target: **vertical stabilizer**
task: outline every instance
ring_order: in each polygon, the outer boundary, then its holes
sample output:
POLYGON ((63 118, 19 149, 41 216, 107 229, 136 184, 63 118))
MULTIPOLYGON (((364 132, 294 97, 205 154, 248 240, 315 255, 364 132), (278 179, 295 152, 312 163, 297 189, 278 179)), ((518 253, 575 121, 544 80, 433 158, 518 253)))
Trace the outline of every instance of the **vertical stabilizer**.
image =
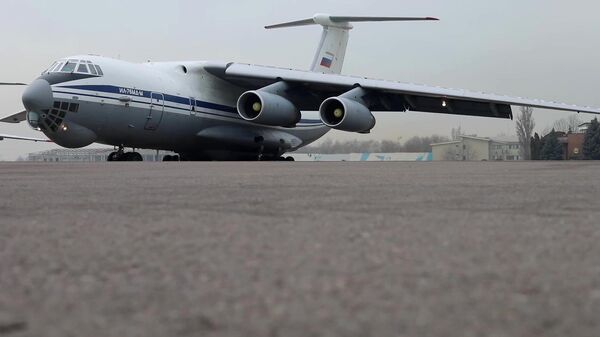
POLYGON ((354 22, 371 22, 394 21, 413 21, 436 20, 436 18, 426 17, 420 17, 416 18, 410 17, 362 17, 340 16, 333 16, 325 14, 317 14, 311 18, 307 19, 268 26, 264 27, 268 29, 302 26, 319 24, 323 27, 322 36, 312 63, 310 70, 315 72, 339 74, 342 69, 349 38, 349 31, 354 27, 349 23, 354 22))
POLYGON ((340 74, 342 69, 349 37, 349 31, 351 27, 347 28, 331 26, 323 26, 322 36, 310 68, 311 71, 315 72, 340 74))

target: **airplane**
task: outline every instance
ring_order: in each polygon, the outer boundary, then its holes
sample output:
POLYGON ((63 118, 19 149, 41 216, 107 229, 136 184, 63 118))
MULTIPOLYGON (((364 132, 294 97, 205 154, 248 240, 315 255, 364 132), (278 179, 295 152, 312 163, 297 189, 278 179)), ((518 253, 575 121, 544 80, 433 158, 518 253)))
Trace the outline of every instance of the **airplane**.
MULTIPOLYGON (((369 133, 376 123, 373 111, 413 111, 509 119, 513 118, 511 105, 600 114, 600 109, 544 101, 343 75, 341 73, 352 23, 362 22, 409 21, 438 21, 431 17, 372 17, 317 14, 310 18, 267 26, 271 29, 313 25, 322 25, 322 35, 309 71, 229 62, 194 61, 188 62, 133 63, 92 55, 76 55, 56 61, 26 88, 22 96, 25 110, 0 120, 9 123, 27 122, 34 129, 42 132, 49 139, 0 135, 4 138, 38 141, 50 141, 67 148, 78 148, 97 143, 115 146, 109 157, 108 161, 141 161, 142 157, 135 149, 169 150, 178 154, 165 156, 162 161, 245 160, 294 160, 283 156, 319 139, 332 129, 360 133, 369 133)), ((4 85, 26 85, 22 83, 0 83, 4 85)))

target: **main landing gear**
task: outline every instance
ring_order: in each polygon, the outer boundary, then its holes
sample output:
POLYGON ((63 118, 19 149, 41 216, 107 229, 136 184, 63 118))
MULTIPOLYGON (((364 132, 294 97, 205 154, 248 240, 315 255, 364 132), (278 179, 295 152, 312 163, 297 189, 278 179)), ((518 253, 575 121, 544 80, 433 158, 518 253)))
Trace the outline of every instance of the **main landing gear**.
POLYGON ((180 156, 178 155, 166 155, 164 156, 163 157, 163 162, 172 161, 180 161, 180 156))
POLYGON ((275 157, 269 157, 260 155, 258 158, 258 161, 295 161, 295 159, 293 157, 289 156, 285 157, 281 156, 275 157))
POLYGON ((118 150, 109 154, 108 158, 107 156, 107 161, 111 162, 112 161, 143 161, 143 158, 141 154, 137 152, 124 152, 124 149, 121 145, 118 150))

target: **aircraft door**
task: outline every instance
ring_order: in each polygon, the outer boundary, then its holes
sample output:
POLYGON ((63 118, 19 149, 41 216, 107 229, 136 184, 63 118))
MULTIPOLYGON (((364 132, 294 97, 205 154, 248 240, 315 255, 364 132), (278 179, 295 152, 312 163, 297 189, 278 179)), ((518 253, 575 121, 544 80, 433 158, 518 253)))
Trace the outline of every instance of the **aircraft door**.
POLYGON ((157 129, 162 119, 164 111, 164 95, 160 93, 151 93, 151 100, 150 109, 145 126, 145 130, 152 130, 152 131, 157 129))

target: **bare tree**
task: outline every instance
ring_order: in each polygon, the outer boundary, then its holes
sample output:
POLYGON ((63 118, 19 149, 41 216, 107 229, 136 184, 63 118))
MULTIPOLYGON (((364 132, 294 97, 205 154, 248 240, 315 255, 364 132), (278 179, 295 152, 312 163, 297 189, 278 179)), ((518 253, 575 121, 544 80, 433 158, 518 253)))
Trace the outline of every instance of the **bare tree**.
POLYGON ((582 122, 578 114, 573 114, 565 118, 555 121, 553 127, 555 131, 561 131, 566 133, 569 132, 576 132, 579 126, 582 122))
POLYGON ((464 134, 460 125, 458 127, 454 128, 452 128, 451 133, 451 139, 452 141, 456 141, 460 140, 460 136, 464 135, 464 134))
POLYGON ((517 116, 516 123, 516 130, 520 145, 521 157, 525 160, 531 160, 531 138, 533 134, 533 130, 535 126, 535 122, 532 115, 533 113, 533 108, 529 107, 521 107, 521 114, 517 116))

